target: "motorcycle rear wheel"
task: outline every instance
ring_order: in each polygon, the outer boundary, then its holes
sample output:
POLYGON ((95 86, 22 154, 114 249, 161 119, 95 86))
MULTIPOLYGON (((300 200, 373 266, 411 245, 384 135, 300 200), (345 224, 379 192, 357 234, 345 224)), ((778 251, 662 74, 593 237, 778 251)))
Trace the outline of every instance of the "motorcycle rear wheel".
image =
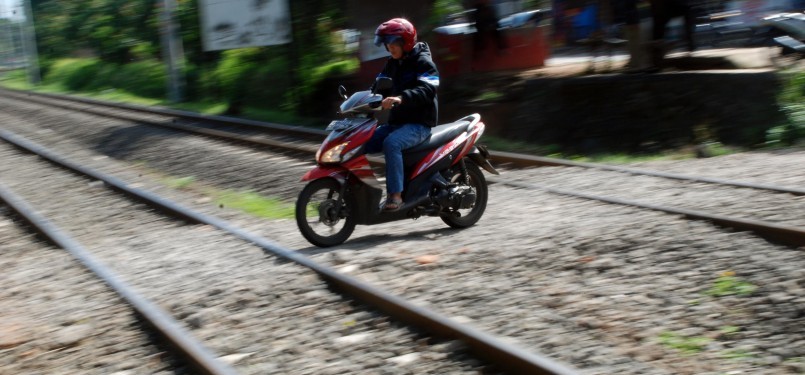
MULTIPOLYGON (((465 228, 474 225, 480 219, 484 212, 487 205, 488 195, 488 187, 482 171, 476 164, 469 160, 465 160, 466 169, 469 179, 469 184, 475 191, 476 195, 476 199, 473 207, 467 210, 460 210, 456 212, 446 212, 439 215, 443 222, 453 228, 465 228)), ((464 184, 465 178, 461 170, 457 168, 455 173, 451 178, 451 182, 464 184)))
POLYGON ((355 218, 349 214, 352 206, 350 200, 340 195, 341 185, 335 180, 328 178, 310 181, 300 193, 296 203, 295 214, 298 227, 303 236, 312 244, 321 247, 329 247, 341 244, 348 239, 357 224, 355 218), (337 209, 339 201, 341 208, 337 209))

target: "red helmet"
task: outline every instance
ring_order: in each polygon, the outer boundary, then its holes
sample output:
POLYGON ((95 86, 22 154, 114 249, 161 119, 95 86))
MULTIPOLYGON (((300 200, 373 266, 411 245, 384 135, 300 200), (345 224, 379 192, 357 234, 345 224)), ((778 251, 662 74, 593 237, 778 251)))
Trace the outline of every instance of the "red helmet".
POLYGON ((408 20, 401 18, 395 18, 383 23, 376 29, 374 43, 377 46, 388 44, 401 40, 404 52, 410 52, 414 47, 417 41, 417 33, 415 27, 408 20))

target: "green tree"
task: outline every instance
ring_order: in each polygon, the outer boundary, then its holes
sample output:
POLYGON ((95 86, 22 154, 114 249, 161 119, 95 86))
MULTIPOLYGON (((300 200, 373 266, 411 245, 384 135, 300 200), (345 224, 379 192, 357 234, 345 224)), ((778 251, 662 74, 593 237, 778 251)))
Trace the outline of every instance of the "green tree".
POLYGON ((107 62, 124 63, 132 60, 153 57, 153 52, 157 51, 159 32, 157 25, 157 9, 154 1, 146 0, 74 0, 70 1, 50 0, 32 0, 32 7, 37 33, 37 41, 40 52, 46 58, 56 58, 74 55, 94 55, 107 62))
MULTIPOLYGON (((259 105, 305 112, 320 83, 329 76, 356 69, 357 63, 351 56, 345 55, 333 32, 345 26, 344 10, 346 6, 346 0, 289 0, 294 41, 289 45, 273 46, 225 51, 203 51, 198 0, 177 0, 176 20, 179 24, 186 64, 187 97, 194 100, 204 99, 225 100, 230 104, 229 113, 239 113, 243 105, 259 105)), ((41 57, 50 61, 72 57, 92 58, 93 60, 80 64, 60 64, 55 67, 71 67, 67 73, 77 75, 70 79, 61 75, 69 87, 84 89, 107 87, 113 83, 124 82, 131 88, 133 82, 115 77, 116 72, 132 71, 121 67, 137 62, 142 75, 161 80, 165 76, 155 71, 153 63, 162 60, 160 44, 160 22, 161 0, 31 0, 37 32, 37 41, 41 57), (99 83, 84 83, 85 79, 102 79, 107 81, 99 83)), ((142 92, 155 92, 151 89, 142 92)))

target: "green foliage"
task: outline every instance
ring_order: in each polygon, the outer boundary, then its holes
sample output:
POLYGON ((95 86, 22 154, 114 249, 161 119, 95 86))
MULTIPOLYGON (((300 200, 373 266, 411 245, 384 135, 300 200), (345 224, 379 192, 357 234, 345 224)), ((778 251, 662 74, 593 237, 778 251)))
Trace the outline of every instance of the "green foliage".
POLYGON ((75 91, 80 90, 87 86, 97 75, 101 67, 100 61, 96 59, 72 59, 67 59, 55 60, 48 69, 48 74, 43 76, 43 80, 47 83, 61 84, 67 90, 75 91))
POLYGON ((480 93, 473 101, 476 102, 493 102, 498 101, 505 97, 505 94, 497 91, 485 90, 480 93))
MULTIPOLYGON (((31 2, 37 29, 37 43, 41 54, 51 58, 63 58, 80 51, 89 52, 107 62, 123 63, 132 60, 132 48, 144 45, 159 45, 159 30, 154 27, 158 22, 157 8, 152 0, 105 0, 83 1, 40 0, 31 2)), ((139 47, 138 53, 142 53, 144 49, 139 47)), ((150 59, 156 56, 145 56, 150 59)))
POLYGON ((721 351, 720 355, 722 358, 734 360, 744 360, 754 358, 756 357, 753 354, 745 350, 739 349, 734 349, 730 350, 721 351))
POLYGON ((189 187, 196 180, 192 175, 187 177, 171 179, 166 179, 165 182, 168 186, 174 189, 185 189, 189 187))
POLYGON ((783 81, 783 89, 778 97, 778 102, 782 111, 784 111, 788 119, 787 123, 772 128, 767 131, 766 138, 766 144, 770 146, 787 146, 792 145, 805 137, 805 72, 800 72, 796 73, 785 73, 781 76, 783 81))
POLYGON ((104 62, 98 59, 64 59, 55 61, 48 70, 48 74, 44 77, 44 81, 49 84, 56 84, 70 91, 99 91, 113 88, 125 91, 132 94, 145 97, 157 98, 164 96, 166 81, 164 65, 156 61, 143 61, 122 65, 104 62))
POLYGON ((428 25, 427 30, 443 24, 447 19, 448 16, 454 14, 464 11, 463 0, 436 0, 433 6, 433 10, 428 20, 428 25))
POLYGON ((25 90, 30 89, 30 85, 28 81, 28 76, 26 70, 15 70, 13 71, 7 72, 0 75, 0 83, 2 83, 2 86, 17 89, 25 90))
POLYGON ((739 279, 730 273, 727 273, 722 275, 715 281, 713 286, 706 292, 706 294, 717 297, 732 295, 738 295, 740 296, 752 294, 756 289, 756 287, 750 283, 743 281, 739 279))
MULTIPOLYGON (((178 1, 175 16, 178 21, 185 57, 185 98, 197 101, 226 101, 231 112, 234 108, 239 113, 249 107, 290 110, 309 115, 310 109, 321 110, 328 106, 310 104, 320 103, 321 85, 331 78, 356 72, 358 63, 350 51, 345 50, 334 33, 345 26, 344 0, 300 0, 291 2, 291 17, 294 42, 290 45, 207 52, 203 51, 197 1, 178 1)), ((43 77, 71 91, 122 90, 136 95, 161 98, 165 96, 166 73, 161 61, 160 19, 161 3, 150 0, 96 0, 81 2, 50 0, 33 0, 32 5, 37 28, 37 42, 42 60, 54 62, 42 68, 43 77)))
POLYGON ((681 351, 686 354, 693 354, 703 351, 711 339, 704 337, 688 337, 672 332, 667 331, 660 334, 659 341, 662 345, 681 351))
POLYGON ((220 62, 211 75, 206 90, 211 93, 220 93, 225 100, 230 104, 273 107, 278 108, 283 100, 285 92, 291 85, 291 81, 287 73, 289 69, 289 60, 281 54, 271 54, 267 48, 247 48, 224 51, 220 62))
POLYGON ((227 191, 220 194, 217 199, 217 203, 226 207, 237 209, 258 217, 273 219, 288 219, 294 217, 294 209, 293 205, 282 202, 275 199, 267 198, 253 192, 239 192, 227 191))
POLYGON ((357 72, 359 65, 359 61, 355 58, 346 60, 329 62, 319 66, 315 67, 306 71, 301 74, 301 80, 298 92, 302 96, 299 98, 300 103, 315 105, 316 100, 315 96, 317 90, 325 79, 343 76, 357 72))
POLYGON ((742 329, 741 328, 736 326, 724 326, 720 327, 719 331, 724 334, 727 335, 733 334, 738 332, 742 329))
POLYGON ((116 69, 110 80, 113 87, 144 97, 155 98, 163 97, 166 89, 167 75, 164 65, 157 61, 151 60, 145 60, 119 66, 113 65, 110 66, 116 69))
POLYGON ((161 172, 151 170, 150 172, 158 175, 160 180, 166 185, 174 189, 185 190, 198 193, 212 198, 217 206, 230 208, 242 211, 251 215, 263 218, 272 219, 286 219, 293 218, 295 209, 293 205, 274 198, 266 197, 254 192, 248 191, 244 192, 240 191, 228 190, 199 184, 194 177, 190 176, 186 177, 177 177, 162 175, 161 172))

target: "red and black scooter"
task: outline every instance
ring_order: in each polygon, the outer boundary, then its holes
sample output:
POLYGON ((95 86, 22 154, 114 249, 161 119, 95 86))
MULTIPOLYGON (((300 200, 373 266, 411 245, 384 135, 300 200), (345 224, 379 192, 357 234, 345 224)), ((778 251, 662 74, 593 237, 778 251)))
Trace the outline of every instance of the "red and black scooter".
MULTIPOLYGON (((340 244, 348 239, 357 224, 369 225, 422 216, 438 216, 448 225, 455 228, 464 228, 475 224, 485 211, 488 195, 486 180, 480 168, 494 174, 499 174, 488 162, 488 153, 483 146, 475 145, 486 127, 478 114, 469 115, 455 122, 432 128, 430 138, 403 152, 405 178, 403 196, 404 204, 399 210, 391 212, 382 211, 381 204, 385 187, 375 174, 363 149, 379 124, 375 114, 380 113, 383 96, 372 91, 359 91, 348 97, 342 85, 338 90, 345 100, 340 107, 340 112, 345 118, 331 122, 327 128, 330 133, 316 153, 317 166, 302 177, 302 181, 310 181, 300 193, 296 205, 296 221, 303 236, 315 246, 326 247, 340 244)), ((374 90, 381 92, 391 87, 391 79, 379 77, 374 90)))

